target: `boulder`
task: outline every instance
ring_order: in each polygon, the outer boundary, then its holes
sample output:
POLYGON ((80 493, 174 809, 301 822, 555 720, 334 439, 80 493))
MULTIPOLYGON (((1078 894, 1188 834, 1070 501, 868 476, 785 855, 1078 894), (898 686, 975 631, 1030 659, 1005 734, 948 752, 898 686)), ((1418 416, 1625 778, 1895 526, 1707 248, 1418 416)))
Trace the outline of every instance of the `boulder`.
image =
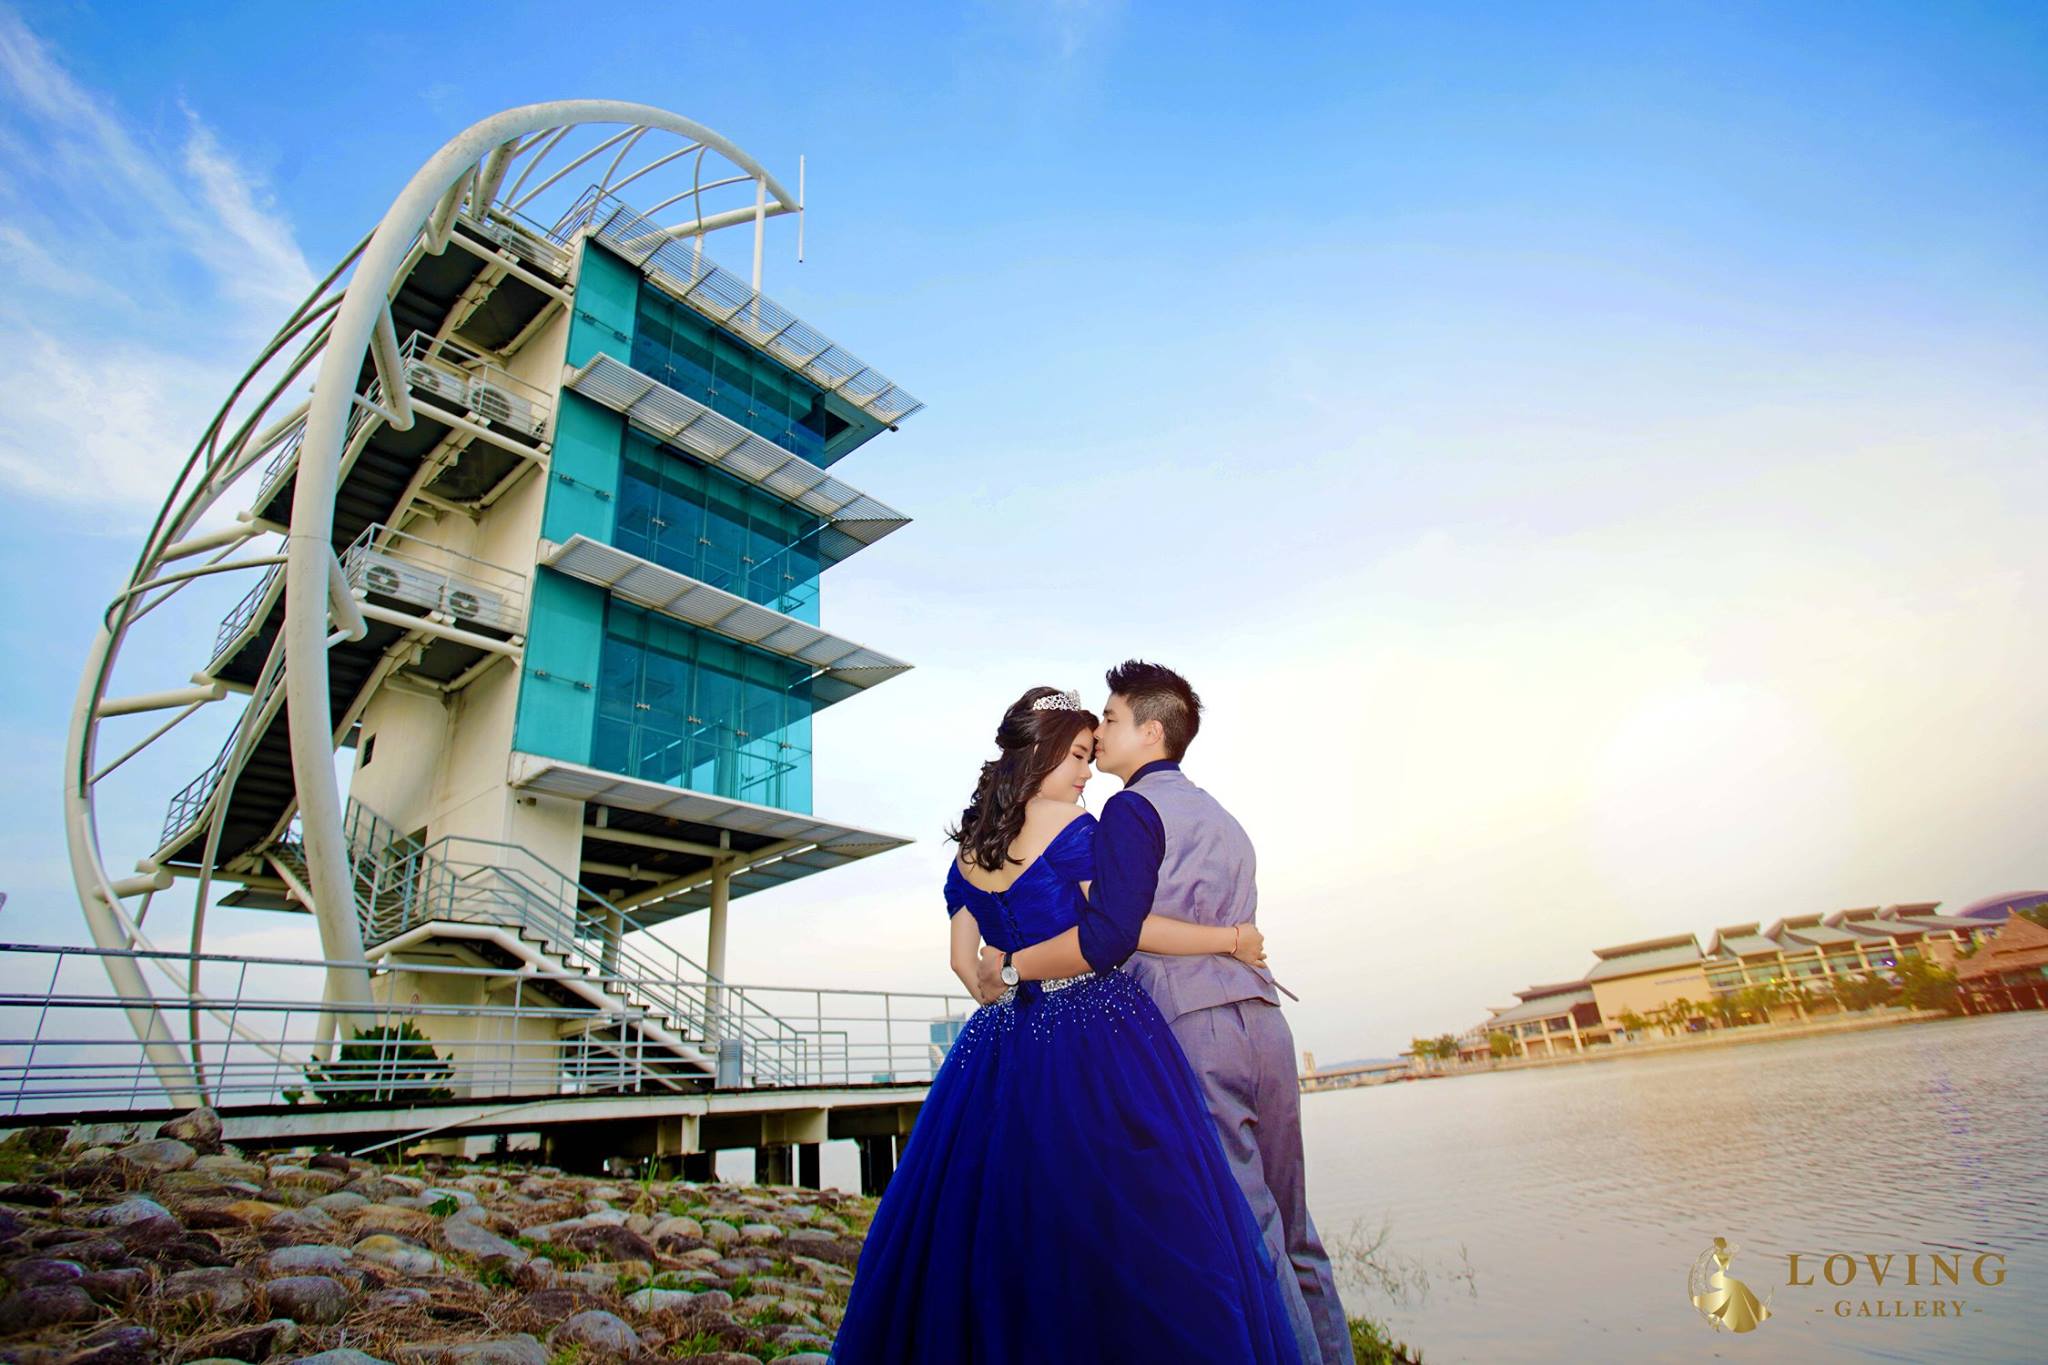
POLYGON ((169 1210, 154 1200, 143 1196, 135 1196, 89 1211, 80 1219, 85 1225, 95 1227, 117 1227, 134 1222, 164 1220, 177 1222, 169 1210))
POLYGON ((273 1279, 265 1285, 272 1314, 305 1325, 327 1325, 338 1321, 347 1314, 351 1305, 351 1291, 334 1279, 321 1275, 303 1275, 273 1279))
POLYGON ((440 1259, 431 1252, 416 1244, 388 1234, 374 1234, 355 1243, 354 1253, 358 1258, 409 1275, 431 1274, 441 1269, 440 1259))
POLYGON ((500 1257, 515 1263, 526 1261, 531 1255, 526 1249, 499 1236, 467 1218, 450 1218, 439 1227, 441 1242, 452 1252, 479 1259, 500 1257))
POLYGON ((160 1290, 160 1298, 173 1301, 191 1301, 209 1311, 228 1317, 239 1315, 250 1307, 256 1298, 255 1282, 244 1272, 235 1267, 208 1267, 179 1271, 166 1278, 160 1290))
POLYGON ((624 1320, 609 1312, 600 1310, 588 1310, 577 1313, 560 1324, 548 1337, 548 1346, 557 1351, 571 1347, 614 1355, 638 1354, 641 1344, 636 1333, 624 1320))
POLYGON ((267 1169, 258 1163, 225 1153, 209 1153, 197 1157, 192 1169, 213 1175, 222 1180, 248 1182, 259 1186, 267 1180, 267 1169))
POLYGON ((0 1335, 11 1335, 69 1322, 88 1320, 98 1316, 99 1309, 85 1290, 76 1283, 43 1284, 19 1291, 0 1299, 0 1335))
POLYGON ((27 1289, 49 1284, 76 1283, 88 1273, 83 1265, 73 1260, 37 1257, 14 1262, 6 1268, 6 1276, 17 1290, 27 1289))
POLYGON ((660 1254, 646 1239, 616 1224, 593 1224, 573 1229, 549 1240, 554 1244, 567 1246, 607 1260, 659 1262, 660 1254))
POLYGON ((77 1344, 79 1349, 64 1358, 63 1365, 153 1365, 159 1359, 158 1336, 152 1329, 136 1324, 116 1323, 95 1331, 77 1344))
POLYGON ((537 1339, 527 1333, 514 1336, 459 1343, 438 1342, 404 1346, 396 1352, 400 1365, 548 1365, 549 1356, 537 1339))
POLYGON ((123 1267, 93 1271, 83 1276, 78 1282, 79 1286, 97 1302, 110 1305, 123 1305, 134 1302, 151 1285, 152 1275, 148 1269, 141 1267, 123 1267))
POLYGON ((193 1166, 198 1154, 188 1143, 168 1138, 159 1138, 129 1144, 118 1149, 115 1153, 116 1158, 134 1167, 153 1172, 181 1171, 193 1166))
POLYGON ((188 1145, 197 1153, 214 1153, 220 1151, 223 1128, 220 1117, 213 1109, 201 1106, 182 1116, 159 1125, 157 1132, 159 1138, 175 1140, 188 1145))
POLYGON ((318 1274, 347 1269, 351 1253, 345 1248, 328 1244, 301 1244, 279 1248, 268 1253, 263 1259, 265 1268, 272 1274, 318 1274))
POLYGON ((208 1356, 246 1362, 263 1362, 276 1352, 290 1349, 298 1340, 300 1333, 297 1325, 287 1319, 278 1318, 247 1326, 234 1328, 202 1338, 187 1348, 186 1357, 208 1356))

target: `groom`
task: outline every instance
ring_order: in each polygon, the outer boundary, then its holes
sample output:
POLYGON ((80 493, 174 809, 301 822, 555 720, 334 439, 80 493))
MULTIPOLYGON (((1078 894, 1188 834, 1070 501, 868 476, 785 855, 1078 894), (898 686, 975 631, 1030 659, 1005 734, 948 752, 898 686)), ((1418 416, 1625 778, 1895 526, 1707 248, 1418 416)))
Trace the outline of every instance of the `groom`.
MULTIPOLYGON (((1020 979, 1045 979, 1125 968, 1152 996, 1199 1076, 1234 1174, 1262 1228, 1305 1365, 1352 1365, 1349 1331, 1326 1253, 1306 1208, 1296 1052, 1269 973, 1226 955, 1173 956, 1136 951, 1142 921, 1152 912, 1217 926, 1255 921, 1255 850, 1241 826, 1213 797, 1182 775, 1178 762, 1198 730, 1201 701, 1183 677, 1159 665, 1131 659, 1106 673, 1110 694, 1097 740, 1097 767, 1122 779, 1125 787, 1105 803, 1096 837, 1097 871, 1078 929, 1012 954, 1020 979)), ((979 971, 985 999, 1000 990, 1001 953, 985 948, 979 971)))

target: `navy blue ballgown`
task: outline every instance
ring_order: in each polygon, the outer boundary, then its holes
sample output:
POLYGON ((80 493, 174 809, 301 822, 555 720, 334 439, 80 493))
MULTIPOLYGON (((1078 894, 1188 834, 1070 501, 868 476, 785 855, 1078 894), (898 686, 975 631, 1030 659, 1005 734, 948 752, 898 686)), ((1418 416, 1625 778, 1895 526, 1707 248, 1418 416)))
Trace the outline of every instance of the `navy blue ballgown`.
MULTIPOLYGON (((1052 1365, 1086 1361, 1265 1362, 1299 1365, 1300 1357, 1256 1220, 1233 1176, 1192 1066, 1155 1004, 1134 978, 1114 970, 1051 985, 1026 981, 972 1015, 942 1061, 868 1232, 831 1357, 835 1365, 918 1362, 928 1365, 1052 1365)), ((1077 923, 1081 883, 1094 877, 1095 818, 1085 813, 1072 820, 1004 893, 983 892, 952 867, 945 882, 948 912, 969 908, 988 944, 1012 951, 1057 935, 1077 923)))

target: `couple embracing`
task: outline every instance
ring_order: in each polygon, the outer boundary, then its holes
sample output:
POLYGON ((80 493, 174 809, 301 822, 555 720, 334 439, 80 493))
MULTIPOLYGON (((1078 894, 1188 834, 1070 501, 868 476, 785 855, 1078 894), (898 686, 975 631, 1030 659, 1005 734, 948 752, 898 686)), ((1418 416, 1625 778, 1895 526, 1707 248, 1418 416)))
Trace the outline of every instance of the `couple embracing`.
POLYGON ((1108 699, 1099 720, 1074 693, 1034 686, 1007 710, 959 828, 945 887, 954 968, 979 1003, 942 1062, 869 1229, 831 1357, 835 1365, 1172 1361, 1352 1365, 1348 1331, 1328 1260, 1306 1209, 1295 1051, 1257 928, 1254 849, 1238 821, 1179 769, 1199 725, 1201 701, 1182 676, 1135 659, 1107 672, 1108 699), (1124 780, 1098 820, 1080 806, 1091 765, 1124 780))

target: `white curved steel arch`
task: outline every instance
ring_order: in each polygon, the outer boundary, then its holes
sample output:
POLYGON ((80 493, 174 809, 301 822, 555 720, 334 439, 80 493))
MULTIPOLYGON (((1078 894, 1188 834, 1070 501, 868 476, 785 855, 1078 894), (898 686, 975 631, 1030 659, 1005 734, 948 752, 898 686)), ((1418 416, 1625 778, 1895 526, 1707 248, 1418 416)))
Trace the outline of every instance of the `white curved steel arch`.
MULTIPOLYGON (((313 290, 235 387, 188 460, 147 539, 128 587, 110 605, 83 672, 66 753, 65 816, 68 848, 83 911, 96 945, 104 949, 152 948, 139 923, 153 896, 170 885, 169 872, 141 864, 139 878, 112 879, 100 854, 94 799, 98 780, 220 693, 191 688, 128 700, 127 710, 185 706, 173 720, 99 773, 93 772, 100 719, 123 712, 105 694, 127 630, 170 595, 212 573, 273 563, 277 556, 229 560, 246 541, 275 528, 243 518, 243 527, 194 536, 200 518, 298 419, 262 422, 317 354, 320 366, 304 414, 292 514, 283 555, 285 624, 266 673, 281 665, 293 771, 314 913, 328 962, 363 960, 334 762, 327 659, 330 602, 352 636, 364 628, 346 593, 333 591, 339 569, 330 543, 346 426, 366 356, 385 369, 397 360, 388 302, 408 254, 424 234, 428 252, 444 250, 459 211, 488 215, 514 165, 526 160, 505 197, 507 212, 525 206, 612 147, 618 148, 594 189, 608 194, 695 153, 692 189, 666 198, 662 208, 690 199, 696 218, 664 229, 671 236, 698 236, 746 222, 758 223, 803 207, 757 160, 705 125, 650 105, 612 100, 571 100, 521 106, 480 121, 448 141, 410 178, 376 228, 313 290), (260 374, 310 329, 312 333, 224 446, 220 439, 232 412, 260 374), (624 124, 626 128, 553 170, 522 196, 526 183, 578 128, 624 124), (753 204, 706 214, 704 192, 743 181, 756 185, 753 204), (688 140, 621 178, 628 158, 651 131, 688 140), (700 166, 707 149, 746 173, 705 186, 700 166), (217 548, 221 553, 194 572, 164 566, 217 548), (131 917, 123 900, 143 895, 141 912, 131 917), (354 266, 339 297, 329 291, 354 266)), ((205 1089, 196 1048, 199 1004, 193 1003, 192 1054, 177 1043, 133 959, 103 957, 148 1058, 175 1104, 198 1103, 205 1089)), ((210 797, 209 851, 195 898, 189 992, 197 996, 199 956, 214 845, 238 764, 236 743, 210 797)), ((364 972, 330 970, 329 998, 348 1004, 371 1003, 364 972)), ((403 429, 413 420, 403 386, 387 387, 385 420, 403 429)), ((255 724, 265 696, 260 681, 241 724, 255 724)))

